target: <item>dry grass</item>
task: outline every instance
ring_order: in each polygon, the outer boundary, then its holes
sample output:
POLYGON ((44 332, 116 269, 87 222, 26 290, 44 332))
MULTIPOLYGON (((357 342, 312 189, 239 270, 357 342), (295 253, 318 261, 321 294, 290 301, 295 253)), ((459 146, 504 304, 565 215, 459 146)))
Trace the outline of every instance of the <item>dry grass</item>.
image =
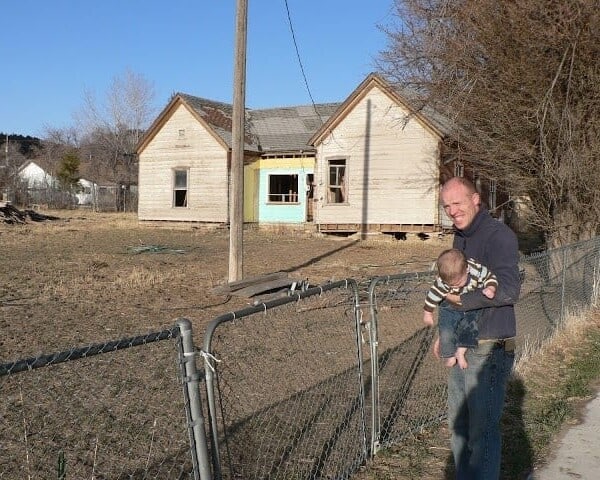
POLYGON ((139 267, 135 265, 130 272, 125 272, 116 277, 114 285, 117 290, 126 289, 138 289, 151 288, 160 285, 162 285, 170 280, 170 274, 162 274, 161 272, 153 271, 143 266, 139 267))
MULTIPOLYGON (((224 229, 208 229, 189 226, 174 228, 165 225, 161 228, 139 223, 134 213, 109 214, 83 210, 41 211, 61 219, 15 226, 0 224, 0 241, 3 247, 2 278, 0 285, 0 324, 16 332, 0 341, 0 358, 6 360, 63 349, 71 346, 107 340, 107 335, 129 336, 170 327, 178 316, 189 318, 198 332, 211 319, 223 313, 248 306, 255 299, 231 297, 213 291, 214 287, 227 282, 229 233, 224 229), (131 247, 159 246, 169 248, 160 253, 132 253, 131 247), (172 253, 169 249, 176 249, 184 253, 172 253)), ((362 242, 344 238, 309 235, 303 232, 244 231, 244 278, 276 271, 287 271, 290 276, 317 284, 349 277, 363 279, 378 275, 427 270, 438 253, 449 244, 450 238, 422 241, 414 237, 406 241, 398 241, 388 237, 362 242)))
POLYGON ((523 358, 516 368, 515 383, 519 388, 512 391, 521 394, 515 398, 509 398, 518 409, 524 426, 524 432, 517 436, 511 429, 509 420, 505 423, 511 472, 522 472, 530 469, 532 464, 541 465, 552 449, 553 441, 558 435, 562 427, 578 417, 582 409, 596 391, 600 374, 600 311, 592 310, 584 312, 567 315, 563 324, 548 341, 543 344, 538 352, 523 358), (519 443, 529 445, 531 458, 526 458, 518 447, 519 443))
MULTIPOLYGON (((102 214, 86 211, 47 212, 62 218, 57 221, 15 226, 0 225, 0 241, 3 247, 3 271, 0 286, 0 325, 5 333, 0 340, 0 361, 7 361, 75 346, 105 341, 170 327, 179 316, 190 318, 197 333, 215 316, 247 306, 253 299, 229 297, 213 292, 213 287, 226 281, 228 266, 228 231, 193 228, 162 228, 140 225, 132 214, 102 214), (130 254, 128 246, 159 245, 181 249, 184 253, 130 254)), ((389 238, 359 242, 349 239, 312 236, 301 233, 247 231, 244 235, 244 269, 246 277, 282 270, 315 284, 348 277, 360 280, 379 275, 428 270, 440 251, 449 246, 450 238, 398 241, 389 238)), ((526 348, 516 371, 525 387, 518 413, 528 427, 524 432, 538 462, 542 458, 551 439, 562 423, 576 414, 578 404, 586 399, 586 387, 598 375, 599 341, 590 331, 599 331, 600 314, 572 315, 550 341, 526 348)), ((356 479, 439 479, 448 476, 448 433, 443 429, 435 432, 422 432, 400 448, 381 452, 374 464, 357 475, 356 479)))
MULTIPOLYGON (((548 358, 553 358, 557 356, 565 357, 567 363, 570 358, 578 352, 576 346, 581 344, 589 332, 590 326, 600 323, 600 315, 597 319, 592 312, 566 312, 564 323, 555 329, 552 335, 544 340, 540 343, 529 343, 525 342, 520 353, 519 361, 515 364, 515 373, 520 376, 525 377, 536 377, 541 375, 540 367, 544 368, 548 361, 548 358)), ((546 376, 549 380, 553 380, 553 377, 546 376)))
MULTIPOLYGON (((179 316, 192 320, 196 344, 201 344, 205 325, 216 316, 248 306, 256 299, 232 297, 213 291, 214 286, 225 282, 228 269, 228 231, 193 228, 159 228, 139 224, 133 215, 110 215, 84 211, 50 212, 61 220, 13 226, 0 225, 0 240, 3 246, 3 271, 0 287, 0 325, 5 333, 0 338, 0 363, 170 328, 179 316), (156 252, 134 253, 130 247, 159 246, 168 248, 156 252)), ((174 452, 173 463, 187 456, 186 437, 178 398, 181 390, 173 371, 172 345, 160 344, 137 348, 10 376, 3 384, 4 400, 3 447, 12 452, 22 452, 23 425, 9 415, 24 413, 28 439, 36 431, 32 470, 53 468, 60 448, 65 448, 67 467, 72 472, 93 468, 94 476, 113 468, 129 472, 136 470, 135 458, 158 457, 161 462, 145 467, 145 471, 165 471, 170 465, 160 447, 174 452), (12 394, 21 382, 27 385, 22 399, 12 394), (160 417, 164 420, 154 428, 153 420, 160 417), (135 445, 135 452, 129 453, 129 445, 135 445), (86 452, 76 459, 75 451, 86 452), (7 448, 5 438, 13 442, 7 448)), ((297 232, 244 232, 244 269, 246 277, 283 270, 312 284, 350 277, 361 280, 377 275, 427 270, 436 256, 451 239, 397 241, 389 238, 361 242, 350 239, 323 237, 297 232)), ((282 340, 277 348, 286 349, 289 345, 282 340)), ((23 465, 18 455, 13 455, 14 462, 23 465)))

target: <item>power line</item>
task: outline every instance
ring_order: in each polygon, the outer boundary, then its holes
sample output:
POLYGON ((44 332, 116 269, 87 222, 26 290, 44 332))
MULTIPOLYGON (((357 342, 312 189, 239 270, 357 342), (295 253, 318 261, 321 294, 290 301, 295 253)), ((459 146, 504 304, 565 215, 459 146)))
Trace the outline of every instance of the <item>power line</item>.
MULTIPOLYGON (((300 55, 291 18, 288 2, 289 1, 285 0, 284 1, 286 8, 288 20, 289 25, 298 60, 304 81, 308 94, 311 100, 312 106, 322 125, 325 123, 322 116, 319 112, 317 108, 316 104, 312 96, 308 82, 300 55)), ((329 133, 332 139, 337 145, 341 147, 340 143, 336 139, 332 130, 329 133)))
POLYGON ((292 37, 296 52, 297 57, 302 74, 307 91, 311 101, 313 107, 315 111, 322 123, 323 123, 321 116, 318 111, 310 89, 301 58, 299 51, 298 45, 296 39, 289 8, 288 1, 284 0, 285 5, 290 29, 292 37))

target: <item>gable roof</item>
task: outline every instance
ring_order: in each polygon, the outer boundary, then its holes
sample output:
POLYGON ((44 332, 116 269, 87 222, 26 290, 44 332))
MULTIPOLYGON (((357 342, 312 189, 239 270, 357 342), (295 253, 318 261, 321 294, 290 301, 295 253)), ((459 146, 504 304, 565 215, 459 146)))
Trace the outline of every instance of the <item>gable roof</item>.
MULTIPOLYGON (((295 152, 315 152, 314 145, 318 143, 346 116, 371 88, 378 87, 399 104, 409 111, 410 115, 439 137, 445 136, 449 131, 448 122, 445 118, 426 106, 417 109, 411 103, 411 98, 416 105, 416 95, 393 87, 378 74, 372 72, 343 103, 328 103, 260 109, 245 109, 245 150, 261 154, 281 154, 295 152)), ((233 105, 183 93, 176 93, 140 141, 137 150, 138 155, 179 106, 183 105, 225 149, 232 149, 232 127, 233 105)))
MULTIPOLYGON (((194 116, 202 121, 204 125, 213 135, 221 143, 228 148, 232 148, 232 128, 233 106, 229 104, 215 101, 178 92, 177 96, 182 99, 183 103, 194 116)), ((245 132, 245 150, 256 150, 257 146, 253 138, 248 133, 247 119, 246 121, 245 132)))
POLYGON ((50 175, 45 168, 42 167, 39 163, 39 162, 31 160, 27 160, 19 166, 17 170, 18 174, 20 174, 24 171, 29 167, 30 167, 41 172, 45 175, 50 175))
POLYGON ((425 105, 420 108, 415 108, 414 104, 417 97, 416 93, 398 89, 394 87, 378 74, 372 72, 365 79, 350 95, 339 107, 335 114, 330 117, 327 122, 320 127, 311 138, 309 142, 312 146, 321 142, 346 116, 366 95, 371 89, 377 87, 385 93, 396 103, 404 107, 409 113, 408 118, 413 117, 425 127, 441 138, 445 137, 449 132, 449 122, 444 117, 425 105))
MULTIPOLYGON (((340 103, 321 104, 260 109, 245 109, 245 150, 260 153, 282 153, 315 150, 308 141, 327 119, 336 111, 340 103)), ((232 125, 233 105, 178 92, 172 99, 142 138, 137 149, 138 154, 142 151, 151 139, 170 117, 178 106, 183 105, 225 149, 232 149, 232 125)))
POLYGON ((17 170, 19 174, 26 169, 31 166, 34 168, 36 167, 42 171, 47 175, 52 175, 52 172, 56 169, 56 165, 53 163, 48 161, 42 157, 41 157, 30 160, 27 160, 22 163, 17 170))

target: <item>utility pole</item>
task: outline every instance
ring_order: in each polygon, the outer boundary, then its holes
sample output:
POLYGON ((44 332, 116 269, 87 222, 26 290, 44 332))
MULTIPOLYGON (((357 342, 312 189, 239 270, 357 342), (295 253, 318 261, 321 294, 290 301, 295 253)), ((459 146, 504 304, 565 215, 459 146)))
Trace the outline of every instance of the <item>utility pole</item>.
POLYGON ((5 176, 4 174, 5 182, 5 189, 0 197, 0 200, 5 201, 10 201, 10 181, 9 154, 9 137, 6 133, 5 150, 5 176))
POLYGON ((229 275, 228 279, 230 283, 243 278, 243 171, 245 127, 245 99, 246 65, 247 13, 247 0, 237 0, 235 43, 233 103, 232 136, 232 150, 230 188, 230 209, 229 216, 230 230, 229 275))

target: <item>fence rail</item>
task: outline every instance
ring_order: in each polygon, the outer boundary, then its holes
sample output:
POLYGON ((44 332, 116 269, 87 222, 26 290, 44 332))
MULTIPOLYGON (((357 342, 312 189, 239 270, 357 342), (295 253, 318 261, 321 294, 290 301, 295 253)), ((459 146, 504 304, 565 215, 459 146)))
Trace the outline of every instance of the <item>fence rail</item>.
MULTIPOLYGON (((429 352, 435 331, 421 325, 423 298, 433 278, 432 272, 417 273, 375 277, 362 285, 351 279, 319 286, 214 318, 204 332, 197 332, 195 345, 190 322, 181 318, 172 329, 0 364, 0 384, 3 400, 0 410, 0 478, 221 479, 347 479, 379 449, 402 442, 410 434, 436 424, 445 417, 446 372, 429 352)), ((600 238, 521 258, 522 292, 516 308, 519 328, 518 347, 534 351, 571 315, 597 305, 600 280, 600 238)))

